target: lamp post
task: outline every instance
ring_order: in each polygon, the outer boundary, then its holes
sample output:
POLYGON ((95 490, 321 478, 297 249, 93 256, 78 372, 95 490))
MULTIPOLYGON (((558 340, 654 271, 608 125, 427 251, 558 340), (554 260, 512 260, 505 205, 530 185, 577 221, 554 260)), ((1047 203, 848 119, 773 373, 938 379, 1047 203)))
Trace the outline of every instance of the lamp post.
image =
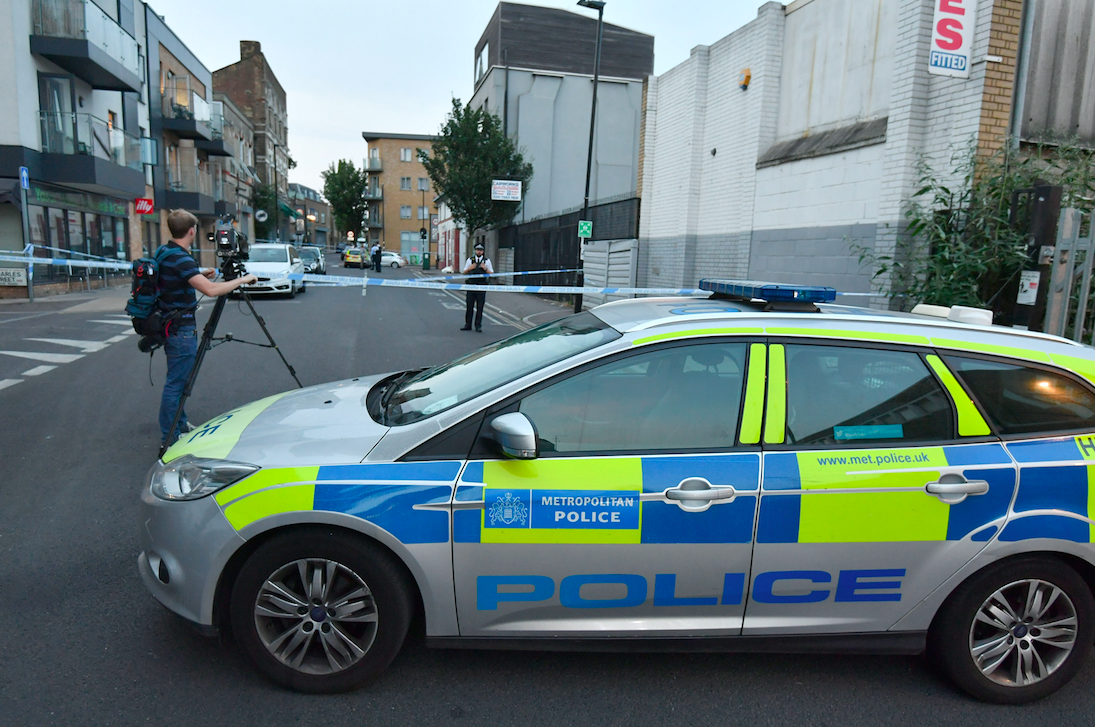
POLYGON ((266 135, 266 141, 275 147, 275 151, 273 157, 274 181, 275 223, 275 239, 280 240, 280 208, 278 196, 278 181, 277 158, 277 148, 285 148, 271 137, 268 132, 266 135))
MULTIPOLYGON (((603 32, 603 11, 606 4, 603 0, 578 0, 577 5, 597 10, 598 18, 591 111, 590 131, 587 155, 587 164, 583 207, 581 219, 588 219, 589 197, 597 102, 597 93, 599 82, 599 70, 603 32)), ((579 253, 577 265, 576 286, 581 288, 584 284, 583 267, 581 256, 581 238, 579 238, 579 253)), ((574 312, 578 313, 582 311, 583 296, 579 294, 575 296, 574 312)))

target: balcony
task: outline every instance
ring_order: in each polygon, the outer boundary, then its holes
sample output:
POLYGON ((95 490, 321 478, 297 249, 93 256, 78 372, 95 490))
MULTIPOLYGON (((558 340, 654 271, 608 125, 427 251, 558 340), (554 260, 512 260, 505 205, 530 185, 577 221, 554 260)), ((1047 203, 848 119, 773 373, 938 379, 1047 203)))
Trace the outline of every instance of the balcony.
POLYGON ((33 27, 30 42, 31 51, 48 59, 98 89, 131 92, 141 92, 141 65, 137 42, 91 0, 32 0, 33 27))
POLYGON ((364 195, 364 199, 368 201, 381 201, 383 198, 383 188, 379 185, 370 185, 365 187, 364 195))
POLYGON ((382 160, 378 157, 376 157, 367 159, 364 165, 364 170, 368 172, 381 172, 383 169, 382 160))
POLYGON ((39 112, 43 173, 47 181, 74 186, 91 192, 113 196, 140 196, 145 191, 141 139, 87 113, 39 112))
POLYGON ((189 77, 177 77, 169 80, 165 87, 162 99, 162 128, 175 134, 181 138, 208 141, 213 141, 212 120, 210 106, 201 95, 190 89, 189 77))
POLYGON ((207 166, 197 162, 195 155, 191 154, 190 159, 177 161, 176 165, 167 167, 167 187, 161 207, 171 209, 175 208, 187 210, 197 215, 210 216, 215 215, 214 183, 213 178, 207 166))
POLYGON ((206 151, 209 156, 231 157, 232 154, 224 140, 224 116, 217 109, 223 105, 218 102, 214 102, 208 125, 211 132, 212 139, 208 140, 195 138, 195 147, 206 151))

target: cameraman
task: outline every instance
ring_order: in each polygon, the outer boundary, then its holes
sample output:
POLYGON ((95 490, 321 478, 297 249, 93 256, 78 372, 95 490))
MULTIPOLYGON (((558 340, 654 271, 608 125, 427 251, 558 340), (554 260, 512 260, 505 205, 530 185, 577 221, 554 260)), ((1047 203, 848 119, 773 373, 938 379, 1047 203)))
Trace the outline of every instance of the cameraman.
MULTIPOLYGON (((461 274, 474 276, 465 281, 470 285, 489 285, 489 279, 486 275, 494 273, 491 261, 485 255, 485 249, 483 243, 476 243, 474 247, 474 256, 466 260, 461 274)), ((460 329, 466 331, 471 330, 473 319, 473 308, 475 329, 478 332, 482 332, 482 322, 486 290, 469 290, 466 294, 466 307, 465 326, 460 329)))
MULTIPOLYGON (((189 251, 196 237, 199 223, 194 215, 184 210, 174 210, 168 214, 167 225, 172 238, 165 246, 169 252, 162 258, 159 276, 159 304, 164 320, 170 321, 164 346, 167 359, 167 375, 164 386, 159 415, 159 422, 162 433, 162 444, 169 445, 173 443, 166 441, 184 388, 196 358, 197 346, 195 312, 197 305, 195 291, 210 297, 225 295, 246 284, 256 282, 257 278, 249 274, 231 281, 213 282, 216 272, 214 268, 200 269, 189 251)), ((184 412, 180 418, 175 438, 191 429, 184 412)))

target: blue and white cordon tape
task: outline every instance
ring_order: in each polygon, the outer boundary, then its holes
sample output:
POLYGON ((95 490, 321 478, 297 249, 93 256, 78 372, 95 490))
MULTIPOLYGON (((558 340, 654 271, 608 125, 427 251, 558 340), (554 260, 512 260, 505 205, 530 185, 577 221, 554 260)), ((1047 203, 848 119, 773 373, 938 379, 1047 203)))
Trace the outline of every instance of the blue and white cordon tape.
MULTIPOLYGON (((666 288, 610 287, 601 288, 569 286, 491 285, 486 286, 460 283, 430 282, 423 280, 404 280, 309 274, 289 274, 287 278, 321 286, 338 287, 361 287, 374 286, 416 289, 458 291, 481 291, 544 294, 623 295, 687 296, 710 296, 710 291, 694 288, 677 289, 666 288)), ((131 270, 132 262, 115 262, 61 258, 31 257, 23 255, 0 255, 0 262, 42 265, 124 271, 131 270)), ((491 277, 572 272, 552 270, 523 272, 495 273, 491 277)), ((881 294, 867 293, 836 293, 840 296, 861 297, 887 297, 881 294)), ((435 280, 458 278, 464 276, 452 276, 435 280)))

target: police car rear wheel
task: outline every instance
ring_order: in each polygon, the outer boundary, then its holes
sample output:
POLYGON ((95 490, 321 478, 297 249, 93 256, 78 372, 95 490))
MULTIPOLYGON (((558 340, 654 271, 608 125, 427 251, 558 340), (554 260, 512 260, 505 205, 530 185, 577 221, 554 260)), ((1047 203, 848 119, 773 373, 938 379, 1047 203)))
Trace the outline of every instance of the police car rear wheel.
POLYGON ((1038 558, 1006 562, 978 573, 958 588, 936 618, 929 641, 929 655, 941 670, 972 696, 995 703, 1020 704, 1044 698, 1065 684, 1081 669, 1095 638, 1095 600, 1088 585, 1073 569, 1055 560, 1038 558))
POLYGON ((363 685, 384 670, 399 651, 410 623, 412 601, 401 570, 387 553, 372 543, 331 530, 276 537, 259 548, 245 563, 233 587, 230 606, 233 630, 243 650, 259 671, 278 684, 301 692, 322 693, 343 692, 363 685))

